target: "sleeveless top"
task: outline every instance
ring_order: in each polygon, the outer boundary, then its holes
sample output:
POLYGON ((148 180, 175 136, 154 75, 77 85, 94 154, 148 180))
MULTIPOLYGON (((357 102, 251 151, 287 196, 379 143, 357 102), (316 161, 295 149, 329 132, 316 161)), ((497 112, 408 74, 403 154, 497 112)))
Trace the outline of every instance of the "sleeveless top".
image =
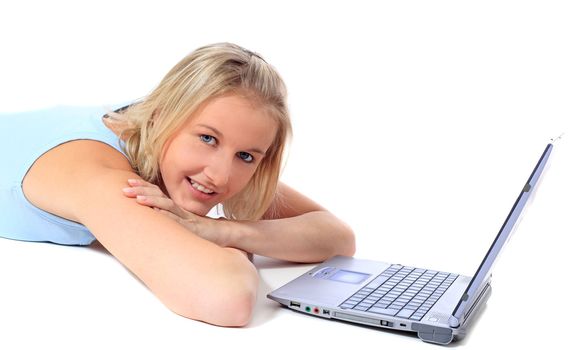
POLYGON ((73 107, 65 106, 36 111, 10 114, 0 114, 0 160, 2 167, 0 174, 0 237, 28 241, 50 242, 67 245, 88 245, 96 239, 85 226, 52 214, 36 207, 28 201, 22 190, 22 182, 29 169, 39 157, 54 147, 73 140, 93 140, 105 143, 125 155, 121 147, 123 142, 103 124, 101 117, 110 111, 102 107, 73 107))

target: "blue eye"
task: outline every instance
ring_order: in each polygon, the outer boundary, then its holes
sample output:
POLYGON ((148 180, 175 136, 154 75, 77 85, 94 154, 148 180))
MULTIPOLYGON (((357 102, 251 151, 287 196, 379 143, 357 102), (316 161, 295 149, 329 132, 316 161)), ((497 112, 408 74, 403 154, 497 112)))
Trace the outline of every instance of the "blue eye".
POLYGON ((237 155, 244 161, 248 163, 250 163, 254 161, 254 159, 252 155, 246 152, 238 152, 238 154, 237 155))
POLYGON ((214 145, 216 142, 216 141, 215 137, 208 135, 201 135, 200 138, 201 141, 210 145, 214 145))

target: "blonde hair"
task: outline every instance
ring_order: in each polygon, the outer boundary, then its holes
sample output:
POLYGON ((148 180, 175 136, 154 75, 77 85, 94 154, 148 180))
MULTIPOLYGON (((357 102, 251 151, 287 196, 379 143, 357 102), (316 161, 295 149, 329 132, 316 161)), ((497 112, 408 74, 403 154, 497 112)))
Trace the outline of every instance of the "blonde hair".
POLYGON ((184 58, 171 69, 156 88, 146 97, 119 113, 110 113, 112 119, 123 124, 122 138, 125 142, 124 149, 134 170, 146 181, 157 184, 162 184, 159 162, 165 143, 201 105, 211 98, 232 92, 240 94, 251 99, 277 121, 278 127, 277 133, 272 144, 250 180, 243 190, 223 203, 224 213, 228 218, 246 220, 259 220, 270 207, 275 197, 286 146, 292 132, 288 108, 286 102, 286 87, 276 70, 259 55, 234 44, 220 43, 199 48, 184 58))

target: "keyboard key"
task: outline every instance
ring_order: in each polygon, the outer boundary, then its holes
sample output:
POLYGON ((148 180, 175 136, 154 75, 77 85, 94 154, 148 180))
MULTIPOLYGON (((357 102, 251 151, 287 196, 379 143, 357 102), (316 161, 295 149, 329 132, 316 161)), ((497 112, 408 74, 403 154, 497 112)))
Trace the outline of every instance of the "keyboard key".
POLYGON ((387 277, 379 276, 367 285, 366 288, 370 288, 375 289, 379 288, 383 283, 387 281, 389 277, 387 277))
POLYGON ((409 318, 414 312, 414 310, 402 309, 399 313, 395 315, 396 317, 409 318))
POLYGON ((421 318, 437 301, 445 292, 458 276, 453 274, 398 265, 393 265, 342 304, 340 308, 352 308, 363 311, 370 306, 372 312, 391 315, 395 312, 401 311, 401 317, 409 317, 405 315, 413 313, 410 318, 421 318))
POLYGON ((398 310, 392 309, 385 309, 377 307, 374 307, 370 308, 369 312, 371 312, 379 314, 393 316, 397 314, 398 312, 398 310))

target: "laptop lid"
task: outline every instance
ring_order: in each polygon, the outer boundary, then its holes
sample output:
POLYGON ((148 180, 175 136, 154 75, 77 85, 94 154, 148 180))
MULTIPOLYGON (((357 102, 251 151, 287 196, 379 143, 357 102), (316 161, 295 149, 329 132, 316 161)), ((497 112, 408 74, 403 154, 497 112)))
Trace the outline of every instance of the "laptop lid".
POLYGON ((460 326, 466 314, 466 309, 471 307, 479 292, 482 285, 489 275, 495 261, 508 238, 511 234, 519 217, 522 212, 542 173, 548 160, 554 144, 549 143, 546 147, 542 155, 518 197, 490 248, 473 277, 454 310, 449 321, 450 326, 455 328, 460 326))

